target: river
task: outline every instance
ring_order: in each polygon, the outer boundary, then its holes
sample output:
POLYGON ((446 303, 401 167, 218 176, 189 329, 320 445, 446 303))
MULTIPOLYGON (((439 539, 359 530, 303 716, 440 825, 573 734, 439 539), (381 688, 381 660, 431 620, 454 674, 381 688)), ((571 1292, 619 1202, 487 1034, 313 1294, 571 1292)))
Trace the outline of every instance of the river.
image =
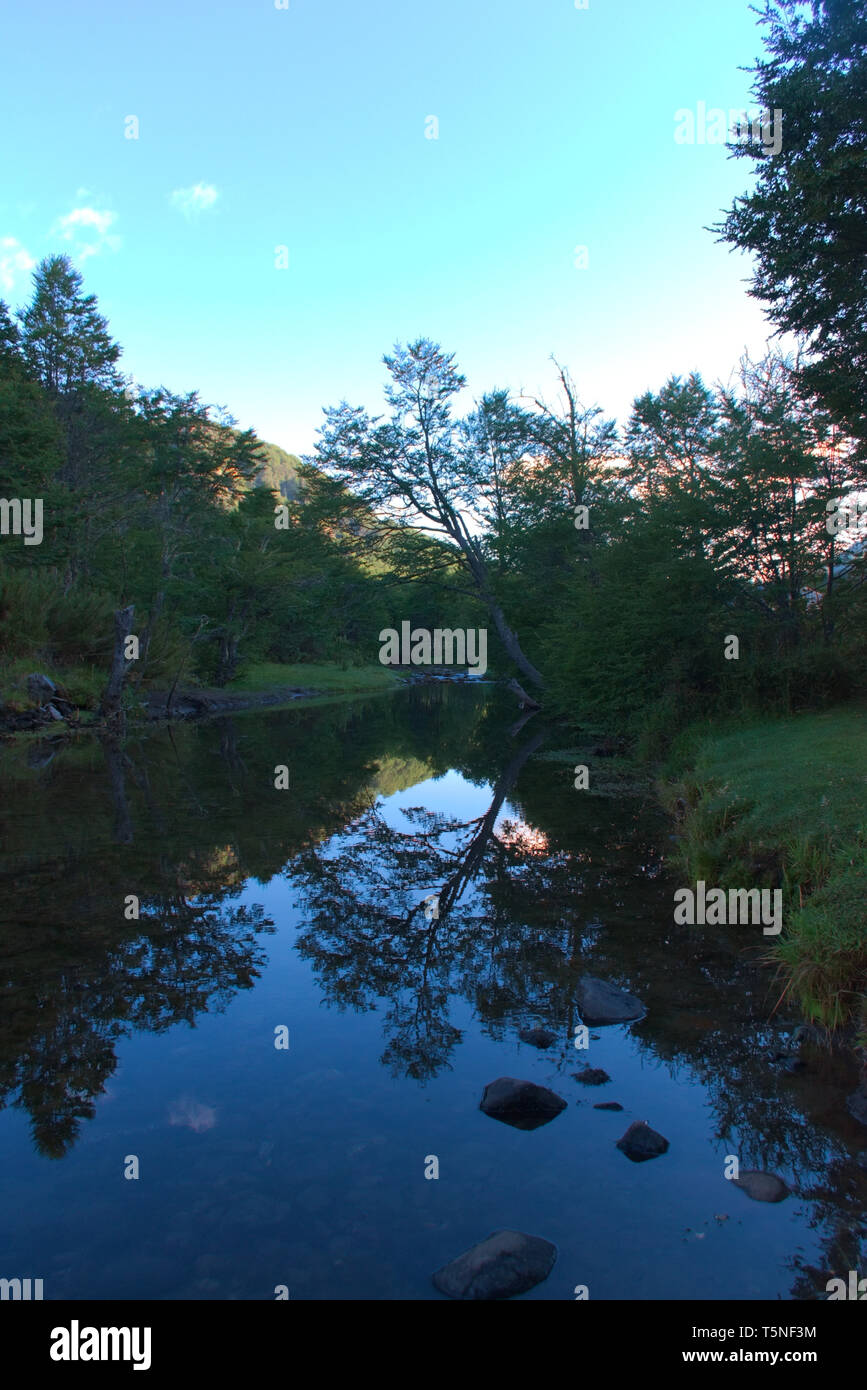
POLYGON ((857 1268, 867 1222, 864 1132, 844 1109, 857 1075, 848 1058, 807 1045, 799 1070, 771 1060, 798 1020, 787 1016, 755 929, 674 926, 671 822, 658 809, 651 784, 589 755, 590 791, 575 789, 576 751, 536 716, 517 728, 515 707, 496 687, 438 684, 389 695, 134 730, 123 745, 87 737, 8 743, 0 751, 3 791, 0 905, 0 1167, 2 1182, 2 1277, 42 1278, 45 1299, 244 1299, 438 1299, 431 1273, 497 1228, 511 1227, 555 1242, 558 1261, 525 1299, 631 1299, 818 1298, 831 1275, 857 1268), (568 1105, 553 1121, 528 1132, 490 1118, 478 1108, 485 1085, 503 1075, 550 1086, 568 1105), (576 1048, 575 982, 588 973, 629 989, 647 1006, 641 1022, 592 1029, 587 1049, 576 1048), (729 1157, 782 1176, 792 1191, 778 1204, 754 1201, 724 1177, 729 1157), (633 1120, 646 1120, 670 1142, 667 1153, 633 1164, 615 1144, 633 1120), (596 1087, 575 1077, 587 1063, 612 1078, 596 1087), (535 1026, 555 1035, 546 1048, 518 1037, 535 1026))

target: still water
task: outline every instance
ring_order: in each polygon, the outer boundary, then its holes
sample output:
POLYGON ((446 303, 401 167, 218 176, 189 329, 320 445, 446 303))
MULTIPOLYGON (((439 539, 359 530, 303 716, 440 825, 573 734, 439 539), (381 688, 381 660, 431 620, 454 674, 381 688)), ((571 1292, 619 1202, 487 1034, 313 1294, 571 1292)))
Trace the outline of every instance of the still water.
POLYGON ((438 685, 369 700, 249 714, 134 733, 122 747, 92 739, 7 745, 1 750, 0 971, 0 1276, 43 1278, 45 1298, 272 1299, 281 1284, 293 1299, 438 1299, 430 1274, 495 1229, 508 1226, 554 1241, 560 1253, 550 1277, 524 1298, 567 1300, 584 1284, 592 1299, 821 1298, 827 1278, 865 1265, 867 1171, 856 1162, 867 1136, 843 1107, 858 1080, 849 1061, 809 1047, 806 1070, 791 1074, 769 1059, 796 1020, 775 1009, 780 988, 757 961, 766 944, 748 928, 674 927, 671 826, 657 808, 650 785, 580 750, 534 719, 516 728, 514 706, 492 687, 438 685), (569 1102, 558 1118, 530 1132, 512 1128, 479 1111, 483 1086, 502 1075, 537 1081, 569 1102), (575 1050, 575 982, 586 972, 630 989, 648 1008, 640 1023, 594 1028, 588 1051, 575 1050), (784 1177, 793 1194, 775 1205, 755 1202, 724 1179, 727 1155, 784 1177), (632 1120, 646 1120, 670 1141, 667 1154, 636 1165, 614 1147, 632 1120), (521 1041, 519 1032, 537 1025, 556 1035, 547 1049, 521 1041), (612 1078, 596 1088, 574 1076, 588 1063, 612 1078), (574 789, 574 763, 591 764, 591 791, 574 789))

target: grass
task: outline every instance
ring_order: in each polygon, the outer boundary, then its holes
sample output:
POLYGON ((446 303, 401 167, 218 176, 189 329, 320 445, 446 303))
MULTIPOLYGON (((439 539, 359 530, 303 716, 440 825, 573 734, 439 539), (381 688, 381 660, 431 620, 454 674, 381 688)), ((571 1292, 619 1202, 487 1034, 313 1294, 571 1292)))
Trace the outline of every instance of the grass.
POLYGON ((335 663, 301 663, 287 664, 263 662, 254 665, 226 687, 226 691, 255 693, 282 688, 303 689, 321 691, 325 693, 355 691, 379 691, 396 686, 396 678, 393 672, 381 665, 342 667, 335 663))
POLYGON ((30 674, 37 673, 49 676, 74 705, 87 709, 96 710, 107 680, 107 670, 93 666, 73 665, 66 666, 32 657, 27 657, 3 662, 0 666, 0 703, 19 713, 40 703, 29 695, 27 688, 27 678, 30 674))
POLYGON ((850 706, 778 719, 754 721, 719 732, 692 731, 681 743, 680 760, 690 766, 677 782, 665 784, 664 799, 683 816, 679 859, 689 878, 724 887, 779 887, 783 889, 784 933, 771 949, 771 957, 781 969, 785 990, 812 1020, 832 1029, 860 1019, 863 1042, 867 1021, 867 724, 863 706, 850 706))

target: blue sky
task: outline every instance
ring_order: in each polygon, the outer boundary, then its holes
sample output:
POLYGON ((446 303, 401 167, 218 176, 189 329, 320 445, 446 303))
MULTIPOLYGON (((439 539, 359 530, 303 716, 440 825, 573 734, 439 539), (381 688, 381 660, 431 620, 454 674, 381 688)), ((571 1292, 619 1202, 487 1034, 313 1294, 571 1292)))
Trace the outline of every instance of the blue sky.
POLYGON ((240 422, 295 453, 310 450, 324 405, 347 399, 374 409, 381 405, 382 355, 396 342, 427 335, 456 353, 473 397, 497 385, 553 395, 552 352, 571 369, 583 397, 623 420, 635 395, 695 368, 711 381, 729 377, 744 349, 760 352, 768 332, 760 307, 746 292, 750 263, 704 230, 751 181, 750 162, 731 160, 722 144, 675 142, 675 111, 749 106, 749 66, 761 51, 759 28, 746 0, 594 0, 583 10, 568 0, 290 0, 283 10, 271 0, 148 0, 148 4, 47 2, 6 8, 0 114, 0 296, 17 307, 29 297, 30 264, 53 250, 73 255, 123 348, 122 369, 144 384, 199 391, 204 401, 228 406, 240 422), (288 248, 288 268, 278 268, 276 247, 288 248))

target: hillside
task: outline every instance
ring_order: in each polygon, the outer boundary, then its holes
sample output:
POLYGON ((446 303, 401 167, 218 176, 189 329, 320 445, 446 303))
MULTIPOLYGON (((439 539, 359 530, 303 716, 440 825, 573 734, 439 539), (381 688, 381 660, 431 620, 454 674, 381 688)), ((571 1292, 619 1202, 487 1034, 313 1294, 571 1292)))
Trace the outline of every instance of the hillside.
POLYGON ((287 452, 275 444, 262 442, 259 450, 266 460, 258 476, 259 485, 270 487, 288 500, 295 500, 299 497, 301 490, 299 479, 301 460, 296 456, 287 452))

